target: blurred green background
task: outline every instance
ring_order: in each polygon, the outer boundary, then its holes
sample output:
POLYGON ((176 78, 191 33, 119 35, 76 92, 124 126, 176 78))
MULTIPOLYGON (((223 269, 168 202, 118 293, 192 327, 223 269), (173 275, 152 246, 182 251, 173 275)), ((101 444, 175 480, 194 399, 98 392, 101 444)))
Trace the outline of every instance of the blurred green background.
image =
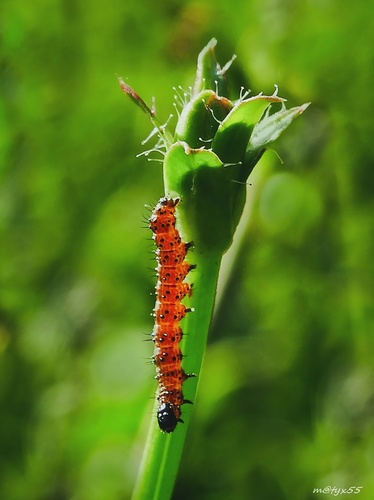
POLYGON ((104 500, 129 499, 143 450, 155 386, 151 343, 144 342, 152 328, 154 254, 144 217, 163 192, 160 164, 134 157, 145 148, 139 144, 152 130, 145 115, 121 93, 115 75, 120 74, 149 104, 155 95, 161 120, 166 120, 173 107, 173 86, 193 84, 197 54, 213 35, 218 39, 218 59, 224 64, 235 52, 239 57, 231 69, 233 94, 238 96, 240 86, 272 94, 275 82, 291 107, 312 100, 312 106, 287 131, 255 170, 249 189, 249 204, 240 241, 234 254, 225 263, 210 340, 174 499, 204 499, 309 500, 333 495, 312 493, 314 488, 362 486, 358 499, 374 498, 374 283, 373 118, 374 56, 373 3, 369 1, 323 0, 284 1, 280 0, 150 1, 4 0, 1 4, 0 203, 0 498, 8 500, 104 500))

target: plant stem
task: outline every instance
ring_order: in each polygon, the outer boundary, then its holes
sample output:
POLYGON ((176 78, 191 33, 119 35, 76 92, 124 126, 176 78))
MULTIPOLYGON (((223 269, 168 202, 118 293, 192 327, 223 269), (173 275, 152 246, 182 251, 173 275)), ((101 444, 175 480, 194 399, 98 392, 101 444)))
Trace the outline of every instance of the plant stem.
MULTIPOLYGON (((190 272, 191 281, 194 285, 192 297, 188 299, 188 304, 195 309, 185 317, 182 324, 184 335, 182 343, 182 351, 186 357, 183 362, 184 369, 188 373, 199 375, 204 356, 214 303, 220 264, 222 256, 220 254, 204 253, 191 249, 188 255, 188 261, 192 264, 196 264, 196 269, 190 272)), ((159 430, 155 417, 151 422, 138 479, 133 494, 133 500, 166 500, 171 497, 182 454, 185 439, 190 418, 190 412, 185 404, 182 417, 185 423, 179 424, 174 432, 170 434, 164 434, 159 430)), ((197 387, 197 378, 192 378, 184 383, 185 398, 194 401, 197 387)))

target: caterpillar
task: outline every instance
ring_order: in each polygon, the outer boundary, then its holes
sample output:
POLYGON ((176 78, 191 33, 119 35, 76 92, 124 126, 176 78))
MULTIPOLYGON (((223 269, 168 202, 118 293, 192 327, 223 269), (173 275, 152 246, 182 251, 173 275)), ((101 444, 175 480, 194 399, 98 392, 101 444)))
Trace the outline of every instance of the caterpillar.
POLYGON ((183 242, 176 226, 175 210, 181 199, 164 197, 158 202, 149 219, 149 226, 153 233, 153 237, 156 247, 157 268, 156 303, 153 313, 155 321, 152 337, 154 344, 154 350, 153 361, 156 367, 156 378, 158 382, 158 401, 157 420, 161 431, 168 433, 173 432, 179 422, 183 423, 181 416, 181 405, 192 401, 184 399, 182 388, 184 382, 187 378, 195 376, 185 372, 181 365, 183 356, 179 345, 184 335, 179 323, 191 309, 182 304, 183 298, 192 294, 192 285, 184 281, 188 273, 196 267, 184 261, 187 253, 192 244, 183 242))

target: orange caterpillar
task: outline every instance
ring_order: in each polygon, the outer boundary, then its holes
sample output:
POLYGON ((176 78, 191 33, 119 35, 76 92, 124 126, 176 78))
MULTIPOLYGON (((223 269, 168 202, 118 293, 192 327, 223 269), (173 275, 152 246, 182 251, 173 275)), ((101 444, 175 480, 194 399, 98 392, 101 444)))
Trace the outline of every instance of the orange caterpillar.
POLYGON ((175 210, 180 200, 164 197, 157 204, 149 220, 150 228, 153 232, 153 238, 157 247, 156 254, 158 265, 156 269, 158 278, 156 289, 156 305, 154 310, 155 324, 152 337, 155 347, 153 359, 156 368, 158 384, 158 397, 159 405, 157 415, 158 423, 161 430, 168 433, 173 432, 178 422, 184 422, 181 418, 181 404, 190 402, 184 398, 182 390, 183 381, 194 375, 186 374, 181 365, 183 356, 179 346, 183 333, 180 326, 180 322, 187 312, 192 311, 180 302, 186 295, 191 296, 193 286, 184 281, 189 271, 195 267, 184 261, 191 244, 182 241, 176 226, 175 210))

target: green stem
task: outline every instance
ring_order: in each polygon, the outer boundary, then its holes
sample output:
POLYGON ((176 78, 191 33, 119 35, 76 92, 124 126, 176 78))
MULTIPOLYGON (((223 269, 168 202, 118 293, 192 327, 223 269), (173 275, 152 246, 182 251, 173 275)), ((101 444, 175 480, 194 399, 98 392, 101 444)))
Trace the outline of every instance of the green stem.
MULTIPOLYGON (((218 276, 222 254, 202 253, 197 249, 191 249, 188 255, 188 262, 197 266, 189 275, 190 279, 194 286, 192 297, 187 301, 194 310, 183 319, 182 327, 185 334, 182 341, 182 352, 186 357, 183 362, 184 369, 188 373, 199 375, 201 368, 205 351, 216 291, 218 276)), ((170 434, 163 434, 158 428, 156 417, 152 418, 139 475, 133 495, 133 500, 166 500, 171 497, 178 470, 190 418, 190 412, 188 405, 184 405, 182 417, 185 423, 179 424, 174 432, 170 434)), ((197 378, 191 378, 184 383, 184 394, 186 398, 194 401, 197 387, 197 378)))

